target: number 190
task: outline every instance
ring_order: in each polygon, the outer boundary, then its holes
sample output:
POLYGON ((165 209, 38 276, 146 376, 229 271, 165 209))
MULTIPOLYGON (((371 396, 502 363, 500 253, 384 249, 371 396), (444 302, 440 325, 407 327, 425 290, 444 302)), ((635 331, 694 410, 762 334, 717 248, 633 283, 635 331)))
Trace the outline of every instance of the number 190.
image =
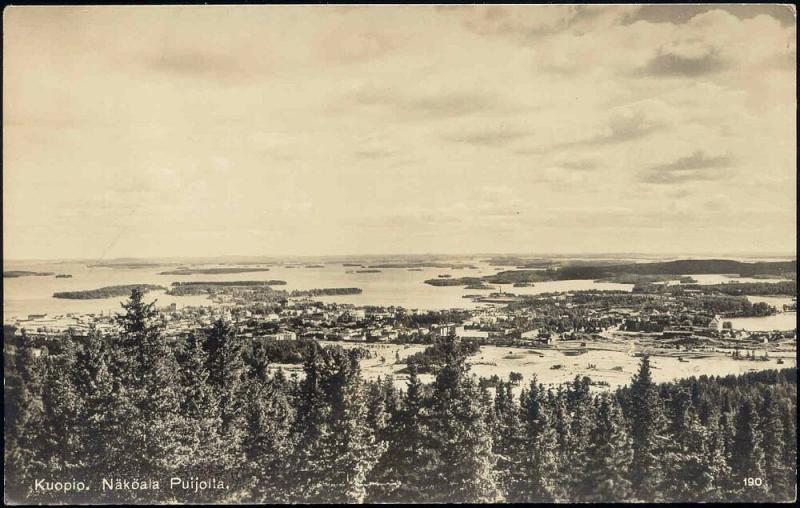
POLYGON ((761 478, 755 477, 757 478, 749 477, 743 480, 746 487, 762 486, 763 482, 761 478))

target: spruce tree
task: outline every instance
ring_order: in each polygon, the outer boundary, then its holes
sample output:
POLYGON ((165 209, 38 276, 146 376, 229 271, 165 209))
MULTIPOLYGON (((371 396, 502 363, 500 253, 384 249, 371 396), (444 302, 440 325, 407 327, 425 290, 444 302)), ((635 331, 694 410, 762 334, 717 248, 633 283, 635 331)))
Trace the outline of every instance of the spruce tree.
POLYGON ((766 388, 760 412, 760 423, 761 445, 764 455, 764 480, 767 484, 770 500, 777 501, 785 501, 790 492, 784 468, 784 441, 783 420, 778 408, 772 388, 766 388))
POLYGON ((23 330, 22 336, 17 338, 13 359, 13 372, 6 376, 9 406, 5 410, 6 419, 5 426, 6 439, 5 446, 5 465, 7 498, 20 502, 28 500, 31 495, 34 481, 46 469, 42 457, 45 448, 40 430, 44 414, 41 397, 43 381, 43 365, 23 330))
POLYGON ((729 499, 729 495, 735 485, 731 477, 726 446, 726 438, 724 429, 725 423, 723 417, 717 409, 712 409, 708 417, 708 424, 706 425, 708 437, 706 450, 707 456, 706 460, 709 466, 713 479, 713 487, 707 498, 707 501, 724 501, 729 499))
POLYGON ((557 477, 557 435, 551 424, 551 415, 546 407, 543 387, 537 384, 537 379, 535 375, 531 379, 529 389, 521 397, 521 416, 523 423, 522 439, 513 466, 507 500, 514 503, 524 502, 528 503, 551 502, 555 500, 557 477))
MULTIPOLYGON (((386 448, 390 447, 392 442, 400 438, 397 430, 400 407, 400 400, 393 383, 392 376, 388 374, 384 379, 378 378, 377 382, 371 383, 368 392, 368 414, 367 421, 377 443, 386 448)), ((367 481, 368 486, 367 493, 367 502, 385 502, 396 487, 390 479, 396 462, 396 458, 387 453, 382 453, 377 463, 368 476, 367 481)))
POLYGON ((287 502, 285 490, 287 475, 285 464, 292 451, 291 429, 294 418, 294 409, 287 398, 285 379, 280 375, 269 376, 266 356, 256 356, 247 383, 246 391, 247 395, 244 416, 245 429, 242 446, 246 462, 245 468, 250 474, 250 494, 248 500, 259 502, 287 502))
POLYGON ((514 399, 511 382, 500 382, 496 388, 494 405, 495 425, 493 444, 493 451, 497 458, 496 467, 498 485, 507 497, 512 487, 513 477, 519 457, 519 451, 523 443, 523 435, 520 417, 520 408, 514 399))
POLYGON ((796 409, 796 405, 787 404, 784 408, 782 412, 783 444, 783 455, 782 459, 785 478, 784 481, 788 495, 784 500, 793 498, 796 492, 797 482, 797 443, 796 424, 797 420, 796 409))
POLYGON ((553 419, 552 424, 556 434, 557 452, 557 461, 556 468, 559 480, 555 485, 554 498, 561 500, 565 500, 572 497, 572 479, 575 474, 575 469, 570 457, 572 438, 571 430, 572 426, 572 418, 567 406, 566 393, 560 385, 553 397, 553 419))
POLYGON ((205 334, 204 348, 207 354, 208 375, 209 383, 216 393, 216 399, 219 405, 220 429, 225 449, 218 460, 226 478, 229 482, 238 484, 242 482, 240 465, 243 458, 242 443, 244 436, 244 396, 246 371, 242 354, 243 346, 241 338, 235 334, 231 323, 219 317, 212 324, 205 334))
POLYGON ((433 386, 431 416, 432 447, 436 451, 437 459, 430 478, 431 486, 431 501, 438 502, 468 503, 491 502, 496 498, 497 494, 493 469, 492 438, 486 427, 484 409, 480 399, 480 392, 477 382, 469 376, 465 357, 453 340, 447 340, 440 346, 445 363, 438 372, 433 386))
MULTIPOLYGON (((76 391, 72 377, 74 371, 76 358, 75 346, 70 332, 61 338, 61 354, 46 356, 44 368, 45 372, 42 394, 42 404, 43 412, 40 432, 42 437, 43 452, 41 458, 49 474, 64 478, 81 477, 84 457, 81 424, 82 401, 76 391)), ((53 493, 43 498, 52 501, 75 501, 74 494, 53 493)))
MULTIPOLYGON (((200 340, 195 334, 191 334, 186 341, 184 356, 180 369, 180 379, 182 391, 181 404, 181 413, 184 425, 182 435, 183 453, 187 455, 184 462, 186 466, 184 471, 180 471, 180 476, 187 478, 193 476, 204 478, 219 477, 221 472, 217 463, 224 450, 224 443, 221 431, 221 420, 217 394, 209 384, 209 373, 207 369, 207 355, 200 340)), ((216 500, 214 491, 189 493, 188 502, 211 502, 216 500)))
MULTIPOLYGON (((115 340, 114 385, 109 413, 113 415, 116 437, 112 441, 117 478, 166 478, 173 472, 185 466, 186 454, 181 451, 181 436, 183 424, 180 414, 180 387, 178 377, 179 371, 173 345, 167 342, 154 303, 145 304, 140 290, 134 289, 129 300, 122 305, 126 312, 118 316, 119 333, 115 340)), ((141 494, 134 491, 123 492, 123 500, 134 502, 140 499, 151 500, 154 493, 141 494)), ((169 492, 163 488, 160 492, 164 499, 169 500, 169 492)))
POLYGON ((634 376, 630 390, 629 411, 633 453, 631 467, 631 478, 633 493, 636 499, 648 501, 656 500, 663 474, 661 467, 661 458, 665 443, 663 407, 656 385, 652 380, 649 357, 643 356, 638 373, 634 376))
POLYGON ((302 385, 303 400, 299 409, 296 427, 298 442, 297 451, 292 460, 292 498, 297 501, 331 503, 363 502, 366 495, 367 476, 376 463, 383 450, 381 444, 375 442, 374 434, 364 425, 367 415, 366 399, 356 352, 336 347, 321 349, 313 349, 305 363, 306 378, 302 385))
POLYGON ((739 486, 738 493, 740 501, 754 501, 764 500, 767 493, 765 484, 748 484, 748 479, 759 478, 763 481, 765 475, 764 464, 764 454, 758 429, 758 419, 753 402, 746 396, 736 417, 736 431, 731 458, 731 474, 739 486))
POLYGON ((627 500, 630 493, 629 468, 632 455, 631 444, 619 404, 613 396, 604 393, 600 399, 594 426, 590 435, 586 461, 577 467, 582 468, 577 493, 578 500, 585 502, 619 502, 627 500))
POLYGON ((245 374, 245 367, 242 354, 243 344, 241 340, 234 332, 231 324, 220 317, 213 322, 211 327, 206 333, 205 341, 210 385, 217 391, 224 433, 228 441, 237 441, 241 438, 240 434, 243 387, 243 378, 245 374))
POLYGON ((673 397, 672 407, 673 411, 670 432, 672 438, 667 446, 664 461, 664 480, 661 486, 665 499, 670 502, 689 502, 706 500, 713 491, 715 477, 712 465, 709 461, 707 431, 701 425, 692 405, 693 396, 684 389, 679 389, 673 397))
POLYGON ((387 486, 386 502, 424 502, 429 500, 430 475, 434 464, 435 452, 432 447, 429 425, 429 402, 424 393, 424 386, 419 378, 416 363, 408 364, 409 375, 407 387, 397 417, 396 430, 382 459, 388 462, 384 466, 384 474, 378 479, 387 486))
POLYGON ((107 477, 119 468, 115 460, 121 450, 114 445, 120 441, 124 418, 117 414, 116 410, 120 405, 128 407, 128 403, 120 404, 114 392, 114 382, 111 376, 110 356, 108 343, 93 326, 81 346, 77 351, 72 378, 75 386, 75 391, 82 404, 78 428, 85 458, 82 476, 90 483, 96 485, 100 484, 102 478, 107 477))

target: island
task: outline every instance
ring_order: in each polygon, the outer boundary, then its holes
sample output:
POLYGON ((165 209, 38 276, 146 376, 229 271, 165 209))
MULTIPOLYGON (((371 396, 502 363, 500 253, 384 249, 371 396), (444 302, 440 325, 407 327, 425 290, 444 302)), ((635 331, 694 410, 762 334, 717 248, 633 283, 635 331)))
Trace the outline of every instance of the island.
POLYGON ((158 263, 144 263, 140 262, 138 263, 133 262, 131 263, 100 263, 90 264, 86 267, 93 268, 100 268, 123 269, 131 269, 152 268, 159 267, 165 265, 158 263))
POLYGON ((262 272, 269 271, 269 268, 197 268, 193 269, 179 269, 161 272, 158 275, 184 275, 207 274, 234 274, 256 272, 262 272))
POLYGON ((486 285, 482 282, 478 284, 470 284, 465 287, 465 289, 472 290, 495 290, 497 289, 493 286, 486 285))
POLYGON ((90 290, 71 291, 63 292, 57 292, 53 294, 53 298, 66 299, 77 299, 81 300, 90 299, 102 299, 115 297, 128 296, 133 289, 138 289, 143 292, 147 292, 153 290, 164 290, 165 288, 161 286, 148 284, 133 284, 131 285, 123 285, 111 286, 90 290))
POLYGON ((595 280, 595 282, 626 284, 657 283, 662 282, 666 282, 677 279, 674 275, 624 273, 620 273, 610 277, 595 280))
POLYGON ((270 290, 270 286, 279 285, 286 285, 286 281, 280 280, 266 280, 264 281, 214 281, 180 282, 173 282, 167 294, 173 296, 179 296, 198 295, 205 294, 220 288, 256 288, 261 287, 270 290))
MULTIPOLYGON (((546 269, 509 270, 499 271, 495 274, 482 277, 466 277, 446 279, 430 279, 423 282, 436 286, 465 286, 482 281, 493 284, 512 284, 567 280, 593 280, 599 282, 614 282, 626 284, 643 285, 680 279, 684 286, 692 284, 687 276, 691 274, 737 274, 741 277, 753 277, 763 278, 767 275, 778 275, 782 277, 788 277, 796 273, 796 261, 764 262, 746 263, 728 260, 680 260, 676 261, 610 265, 600 263, 593 265, 576 264, 546 269)), ((770 290, 768 294, 785 294, 785 289, 789 286, 778 286, 786 282, 793 283, 794 279, 781 282, 767 283, 783 288, 777 293, 770 290)), ((749 291, 755 287, 738 283, 749 291)), ((760 286, 757 290, 762 290, 765 286, 760 286)))
POLYGON ((427 284, 439 287, 458 286, 481 285, 483 284, 483 279, 476 277, 460 277, 458 278, 442 278, 430 279, 423 281, 427 284))
POLYGON ((54 275, 54 272, 42 272, 24 271, 19 270, 15 271, 3 271, 3 278, 14 278, 30 276, 50 276, 54 275))
POLYGON ((301 290, 294 290, 289 293, 289 297, 309 297, 326 296, 349 295, 362 294, 362 288, 317 288, 319 289, 301 290))
POLYGON ((423 262, 409 262, 407 263, 386 263, 371 265, 368 267, 373 268, 448 268, 452 269, 477 268, 470 264, 460 263, 423 262))

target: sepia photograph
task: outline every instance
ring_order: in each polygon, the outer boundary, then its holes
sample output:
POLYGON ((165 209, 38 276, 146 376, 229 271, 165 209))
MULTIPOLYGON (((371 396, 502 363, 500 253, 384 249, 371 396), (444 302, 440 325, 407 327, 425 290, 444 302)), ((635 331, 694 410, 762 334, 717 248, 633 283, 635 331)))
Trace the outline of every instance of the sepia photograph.
POLYGON ((794 503, 797 499, 797 12, 794 4, 688 4, 207 5, 11 5, 3 10, 2 192, 3 236, 4 502, 9 505, 346 504, 794 503))

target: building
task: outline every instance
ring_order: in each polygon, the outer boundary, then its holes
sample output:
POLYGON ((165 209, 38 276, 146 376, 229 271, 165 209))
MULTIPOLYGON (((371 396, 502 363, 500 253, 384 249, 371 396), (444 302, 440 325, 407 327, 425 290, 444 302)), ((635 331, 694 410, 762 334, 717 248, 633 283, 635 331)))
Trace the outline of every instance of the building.
POLYGON ((489 332, 471 329, 468 329, 463 326, 459 326, 455 328, 455 335, 459 338, 480 339, 484 340, 489 338, 489 332))
POLYGON ((723 328, 723 322, 719 315, 715 315, 713 319, 709 322, 708 327, 708 329, 718 332, 720 332, 723 328))

